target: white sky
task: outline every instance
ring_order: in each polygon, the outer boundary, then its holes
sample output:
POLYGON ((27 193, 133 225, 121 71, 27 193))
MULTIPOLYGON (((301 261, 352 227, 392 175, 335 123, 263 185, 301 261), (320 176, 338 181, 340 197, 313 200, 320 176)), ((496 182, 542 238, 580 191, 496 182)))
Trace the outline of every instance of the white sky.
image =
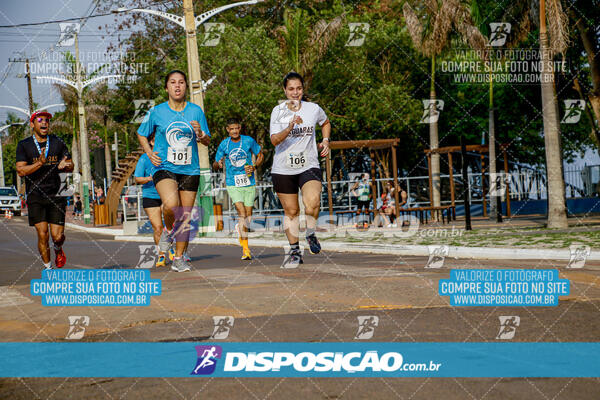
MULTIPOLYGON (((42 25, 13 28, 0 28, 0 83, 7 74, 0 91, 0 105, 28 108, 27 86, 25 78, 17 78, 16 74, 25 74, 25 63, 9 63, 9 59, 28 56, 33 60, 56 44, 60 36, 59 24, 42 25)), ((88 15, 93 8, 93 0, 0 0, 0 25, 7 25, 58 20, 88 15)), ((114 16, 110 15, 105 17, 90 18, 82 28, 80 34, 80 53, 97 56, 106 53, 107 46, 111 41, 116 42, 115 38, 103 39, 98 26, 114 22, 114 16)), ((32 80, 33 101, 40 106, 62 102, 60 97, 51 84, 32 80)), ((61 63, 61 52, 66 51, 74 52, 74 46, 69 47, 57 47, 55 52, 48 52, 44 62, 50 62, 52 67, 61 63)), ((43 74, 41 61, 32 61, 32 75, 43 74)), ((0 108, 0 121, 5 121, 9 110, 0 108)), ((48 111, 55 112, 61 108, 54 108, 48 111)), ((58 74, 46 73, 46 75, 58 76, 58 74)), ((17 112, 20 118, 24 116, 17 112)))

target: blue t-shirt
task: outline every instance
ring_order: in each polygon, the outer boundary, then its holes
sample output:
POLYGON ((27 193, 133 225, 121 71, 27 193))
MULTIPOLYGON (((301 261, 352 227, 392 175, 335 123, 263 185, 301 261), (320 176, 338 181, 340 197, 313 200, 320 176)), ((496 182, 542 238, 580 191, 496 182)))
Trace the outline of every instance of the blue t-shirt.
MULTIPOLYGON (((261 147, 252 137, 244 135, 240 135, 240 140, 237 142, 232 141, 230 137, 222 141, 217 149, 216 158, 217 162, 225 156, 226 180, 226 186, 235 186, 235 175, 246 175, 244 167, 247 164, 252 165, 252 154, 257 155, 261 152, 261 147)), ((254 173, 249 178, 250 182, 250 186, 255 185, 254 173)))
POLYGON ((152 165, 152 175, 159 170, 166 170, 177 174, 194 175, 199 175, 200 171, 196 135, 191 125, 191 121, 197 121, 205 133, 210 136, 205 116, 202 110, 198 105, 188 102, 183 111, 178 112, 171 109, 167 102, 163 102, 149 110, 137 132, 141 136, 147 137, 155 131, 155 142, 153 151, 157 152, 162 161, 159 167, 152 165))
MULTIPOLYGON (((138 161, 134 174, 134 177, 145 177, 152 176, 151 172, 154 166, 147 155, 148 154, 143 154, 138 161)), ((142 196, 145 198, 160 199, 159 195, 152 180, 142 185, 142 196)))

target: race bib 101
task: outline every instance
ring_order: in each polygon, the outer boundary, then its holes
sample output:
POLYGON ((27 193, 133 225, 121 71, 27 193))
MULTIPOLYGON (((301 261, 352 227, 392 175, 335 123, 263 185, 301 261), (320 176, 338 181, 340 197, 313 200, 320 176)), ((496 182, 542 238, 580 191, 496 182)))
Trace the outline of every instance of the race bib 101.
POLYGON ((173 148, 169 147, 168 150, 167 161, 175 165, 187 165, 191 164, 192 160, 192 146, 188 146, 184 148, 173 148))

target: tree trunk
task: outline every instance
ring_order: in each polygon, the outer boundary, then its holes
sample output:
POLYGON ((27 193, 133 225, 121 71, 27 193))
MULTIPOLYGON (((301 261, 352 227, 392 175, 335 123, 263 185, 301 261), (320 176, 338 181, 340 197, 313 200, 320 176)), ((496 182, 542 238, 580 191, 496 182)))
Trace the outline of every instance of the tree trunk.
POLYGON ((496 174, 497 170, 496 165, 495 127, 493 101, 493 82, 490 78, 489 91, 489 111, 488 115, 489 135, 488 145, 489 165, 489 174, 490 200, 490 219, 495 221, 498 217, 497 196, 500 189, 498 186, 498 180, 496 174))
POLYGON ((74 128, 73 132, 72 147, 71 145, 72 160, 74 164, 74 168, 73 172, 74 180, 76 180, 77 186, 77 190, 81 195, 82 191, 81 172, 80 162, 80 158, 79 143, 77 139, 76 131, 74 128))
MULTIPOLYGON (((437 153, 431 153, 431 166, 433 201, 433 206, 437 207, 441 205, 441 195, 440 166, 440 155, 437 153)), ((434 122, 429 124, 430 138, 430 149, 433 150, 439 148, 438 119, 434 122)), ((432 59, 431 81, 430 94, 430 103, 435 105, 436 100, 435 81, 435 55, 432 59)), ((434 112, 436 112, 435 107, 430 107, 430 119, 434 112)))
POLYGON ((107 181, 109 185, 112 179, 112 168, 111 153, 109 145, 107 141, 105 141, 104 149, 105 157, 106 172, 107 176, 107 181))
POLYGON ((389 159, 385 157, 385 155, 380 153, 379 151, 375 151, 374 153, 378 162, 378 167, 380 171, 380 176, 387 179, 390 178, 389 159))
POLYGON ((106 121, 106 117, 105 115, 104 128, 104 153, 107 182, 109 186, 112 178, 112 169, 111 154, 109 145, 107 128, 106 121))
MULTIPOLYGON (((591 131, 592 139, 596 141, 596 145, 600 150, 600 132, 596 125, 593 109, 592 110, 587 105, 583 108, 590 122, 592 133, 591 131)), ((579 83, 578 78, 575 76, 573 79, 573 86, 578 93, 580 97, 580 99, 585 101, 585 95, 583 89, 579 83)))
POLYGON ((585 50, 587 54, 589 64, 592 83, 592 89, 589 94, 589 100, 595 115, 596 123, 600 125, 600 61, 597 47, 594 35, 594 31, 588 28, 582 18, 576 18, 576 25, 579 32, 585 50))
POLYGON ((548 218, 547 222, 548 228, 567 228, 568 224, 566 211, 565 190, 560 139, 560 128, 558 114, 558 106, 554 82, 554 74, 549 64, 551 60, 545 21, 545 5, 544 0, 540 0, 540 32, 541 70, 540 74, 541 82, 544 137, 545 144, 547 179, 548 205, 548 218))

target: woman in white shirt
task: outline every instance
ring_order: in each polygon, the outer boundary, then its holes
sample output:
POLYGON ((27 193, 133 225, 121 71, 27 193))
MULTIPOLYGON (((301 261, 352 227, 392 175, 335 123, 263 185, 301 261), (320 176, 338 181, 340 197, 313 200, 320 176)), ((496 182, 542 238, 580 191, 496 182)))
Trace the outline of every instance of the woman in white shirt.
POLYGON ((303 100, 304 81, 301 75, 295 72, 290 72, 283 78, 283 88, 287 99, 273 109, 270 121, 270 139, 275 148, 272 170, 273 186, 284 209, 285 218, 284 227, 291 249, 284 262, 288 267, 303 263, 298 241, 299 223, 299 213, 298 190, 302 190, 302 197, 307 222, 306 237, 311 253, 320 253, 321 247, 315 234, 317 219, 320 211, 321 181, 322 173, 320 167, 316 138, 316 126, 321 125, 323 140, 318 146, 321 156, 325 157, 329 152, 329 141, 331 126, 325 113, 319 105, 303 100))

